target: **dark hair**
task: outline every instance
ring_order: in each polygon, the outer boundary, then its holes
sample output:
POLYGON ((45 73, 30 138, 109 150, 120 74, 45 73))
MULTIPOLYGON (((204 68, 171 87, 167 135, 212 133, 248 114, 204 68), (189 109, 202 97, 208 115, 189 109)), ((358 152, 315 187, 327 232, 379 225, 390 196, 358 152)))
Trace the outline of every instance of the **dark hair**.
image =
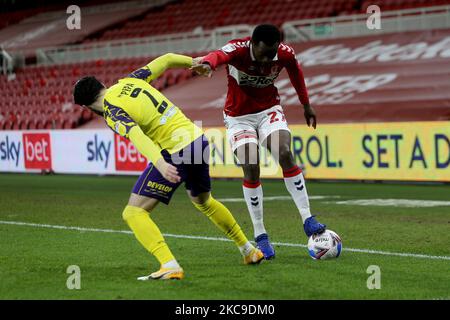
POLYGON ((268 24, 261 24, 256 27, 253 32, 252 37, 252 41, 256 44, 257 44, 262 41, 265 44, 269 46, 273 46, 276 42, 277 43, 281 42, 281 33, 279 29, 274 25, 268 24))
POLYGON ((75 85, 73 90, 74 102, 79 105, 88 106, 95 102, 99 95, 101 90, 105 88, 103 84, 93 76, 87 76, 78 80, 75 85))

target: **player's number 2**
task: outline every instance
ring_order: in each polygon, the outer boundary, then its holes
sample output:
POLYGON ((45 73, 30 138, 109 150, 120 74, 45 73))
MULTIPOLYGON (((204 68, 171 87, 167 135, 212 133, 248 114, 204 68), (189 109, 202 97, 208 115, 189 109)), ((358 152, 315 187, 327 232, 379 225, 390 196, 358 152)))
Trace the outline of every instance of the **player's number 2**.
POLYGON ((268 114, 270 117, 270 123, 272 123, 276 122, 280 120, 284 122, 285 121, 285 117, 284 113, 278 110, 277 111, 269 112, 268 114), (281 115, 281 118, 278 117, 278 115, 281 115))
POLYGON ((142 90, 141 88, 136 88, 131 92, 130 97, 135 98, 142 92, 144 94, 151 100, 155 108, 157 108, 158 112, 161 114, 163 114, 166 109, 168 105, 165 101, 162 101, 160 104, 157 99, 146 90, 142 90))

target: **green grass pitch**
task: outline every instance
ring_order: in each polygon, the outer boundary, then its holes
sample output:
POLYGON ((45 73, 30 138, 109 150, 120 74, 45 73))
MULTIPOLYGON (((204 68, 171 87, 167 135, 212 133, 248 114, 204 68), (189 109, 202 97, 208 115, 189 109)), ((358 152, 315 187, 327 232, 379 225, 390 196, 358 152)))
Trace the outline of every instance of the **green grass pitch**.
MULTIPOLYGON (((412 185, 309 182, 308 187, 309 196, 326 196, 311 201, 312 211, 325 223, 342 237, 344 247, 342 255, 337 260, 313 261, 304 247, 276 245, 277 258, 257 266, 244 266, 238 251, 232 243, 221 241, 167 237, 167 242, 186 272, 186 278, 181 281, 162 281, 138 282, 135 277, 150 273, 159 267, 155 259, 140 246, 133 236, 127 233, 60 229, 31 225, 6 224, 5 221, 99 229, 129 230, 120 216, 136 177, 53 176, 2 174, 0 180, 0 299, 450 299, 450 206, 416 208, 344 205, 335 201, 354 199, 413 199, 450 201, 450 187, 446 185, 412 185), (66 287, 67 269, 71 265, 78 265, 81 271, 81 290, 70 290, 66 287), (367 285, 367 268, 371 265, 378 265, 381 271, 381 289, 368 290, 367 285), (408 253, 426 255, 421 257, 392 255, 388 253, 408 253), (362 253, 351 251, 346 248, 364 249, 362 253), (381 251, 387 254, 371 253, 367 250, 381 251)), ((194 209, 181 186, 169 206, 159 205, 152 216, 164 234, 216 237, 224 237, 208 219, 194 209)), ((272 200, 264 203, 266 225, 273 241, 291 244, 306 244, 307 240, 301 228, 301 221, 292 200, 272 200)), ((242 198, 241 181, 213 181, 213 192, 216 198, 242 198)), ((249 238, 253 237, 250 219, 244 202, 226 202, 249 238)), ((264 181, 263 185, 265 196, 288 196, 283 181, 264 181)))

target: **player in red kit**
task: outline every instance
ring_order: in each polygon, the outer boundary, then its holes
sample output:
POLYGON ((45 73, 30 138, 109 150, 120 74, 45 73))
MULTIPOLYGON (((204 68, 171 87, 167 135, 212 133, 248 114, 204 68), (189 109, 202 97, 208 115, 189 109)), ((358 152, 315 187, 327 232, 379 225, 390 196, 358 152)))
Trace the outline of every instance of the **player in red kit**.
POLYGON ((272 25, 259 25, 254 30, 251 38, 236 39, 229 42, 219 50, 211 52, 205 56, 194 59, 193 69, 203 75, 209 76, 218 66, 226 64, 228 77, 228 92, 224 110, 224 119, 227 130, 227 136, 233 150, 242 166, 244 174, 243 192, 254 228, 255 241, 267 259, 275 258, 275 254, 263 222, 263 192, 260 180, 260 173, 258 149, 259 145, 266 146, 282 168, 285 184, 301 215, 305 232, 308 237, 316 233, 322 233, 327 227, 320 223, 311 215, 308 196, 302 171, 295 162, 291 149, 291 135, 281 106, 278 91, 274 83, 281 71, 285 68, 304 108, 304 115, 308 126, 316 127, 316 115, 314 109, 310 106, 302 70, 291 47, 281 42, 281 34, 277 27, 272 25))

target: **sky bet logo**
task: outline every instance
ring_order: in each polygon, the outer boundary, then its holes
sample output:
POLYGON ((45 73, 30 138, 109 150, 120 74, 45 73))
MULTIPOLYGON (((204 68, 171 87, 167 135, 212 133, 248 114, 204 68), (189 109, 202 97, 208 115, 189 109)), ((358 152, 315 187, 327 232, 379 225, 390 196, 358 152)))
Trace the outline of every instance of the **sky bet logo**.
POLYGON ((146 168, 147 164, 147 159, 139 153, 133 144, 127 139, 121 136, 116 134, 115 137, 115 150, 116 170, 121 171, 142 171, 146 168))
POLYGON ((14 163, 16 168, 17 166, 18 168, 19 162, 21 143, 20 141, 16 141, 10 140, 10 138, 7 134, 4 140, 0 140, 0 160, 10 162, 10 161, 14 163))
POLYGON ((88 141, 87 146, 88 158, 86 159, 90 162, 100 162, 104 164, 104 168, 108 167, 109 160, 111 148, 111 141, 106 142, 100 139, 99 138, 97 134, 94 135, 94 140, 92 140, 88 141))
POLYGON ((52 169, 51 148, 50 137, 49 133, 33 133, 27 134, 23 133, 23 143, 25 159, 25 169, 52 169))

